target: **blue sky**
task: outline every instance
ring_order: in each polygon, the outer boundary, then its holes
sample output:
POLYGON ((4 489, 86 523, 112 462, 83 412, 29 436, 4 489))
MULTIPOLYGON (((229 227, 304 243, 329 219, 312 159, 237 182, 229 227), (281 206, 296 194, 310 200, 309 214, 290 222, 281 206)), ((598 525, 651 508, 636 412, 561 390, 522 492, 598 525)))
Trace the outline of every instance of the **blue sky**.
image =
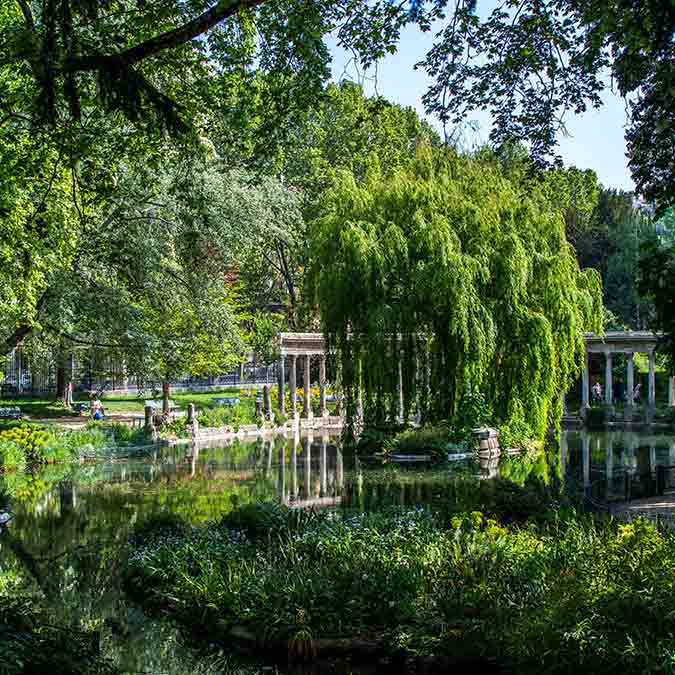
MULTIPOLYGON (((591 168, 595 170, 601 183, 605 186, 630 190, 635 189, 627 165, 624 129, 627 121, 624 100, 607 89, 604 96, 605 105, 600 110, 591 110, 580 116, 568 115, 566 120, 570 137, 560 137, 560 153, 566 165, 574 165, 582 169, 591 168)), ((433 34, 424 34, 411 27, 403 32, 398 52, 379 62, 377 77, 377 92, 393 102, 416 108, 421 115, 426 117, 421 100, 429 81, 422 70, 414 71, 413 65, 422 59, 432 42, 433 34)), ((333 44, 333 77, 337 80, 343 77, 358 81, 358 72, 350 62, 351 55, 333 44)), ((478 142, 487 140, 490 129, 490 115, 479 110, 473 117, 480 127, 477 136, 468 140, 478 142)), ((363 81, 366 91, 371 95, 375 90, 375 82, 371 79, 363 81)), ((439 126, 434 118, 427 118, 432 124, 439 126)))

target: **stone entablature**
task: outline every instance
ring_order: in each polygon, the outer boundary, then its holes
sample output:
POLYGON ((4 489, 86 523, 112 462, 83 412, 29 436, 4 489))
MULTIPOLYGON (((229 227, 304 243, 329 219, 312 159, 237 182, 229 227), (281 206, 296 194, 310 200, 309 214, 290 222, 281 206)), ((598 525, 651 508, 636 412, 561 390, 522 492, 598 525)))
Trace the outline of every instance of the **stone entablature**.
POLYGON ((584 339, 586 346, 586 350, 591 353, 622 353, 626 354, 635 353, 647 353, 655 351, 658 341, 658 335, 652 332, 642 331, 623 332, 615 331, 607 331, 604 336, 599 336, 592 333, 584 333, 584 339))

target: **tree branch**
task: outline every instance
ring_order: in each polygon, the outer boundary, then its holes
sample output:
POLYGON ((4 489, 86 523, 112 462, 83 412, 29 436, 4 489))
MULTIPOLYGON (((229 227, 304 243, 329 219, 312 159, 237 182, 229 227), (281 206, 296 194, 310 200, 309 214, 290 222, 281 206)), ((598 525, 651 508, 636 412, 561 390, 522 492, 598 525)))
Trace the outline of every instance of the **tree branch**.
POLYGON ((29 5, 27 0, 17 0, 23 14, 26 25, 29 30, 34 31, 35 27, 34 19, 29 5))
POLYGON ((267 0, 219 0, 215 6, 178 28, 159 35, 115 55, 71 56, 65 60, 64 70, 68 72, 97 70, 117 64, 128 67, 148 57, 167 49, 179 46, 203 34, 219 23, 245 9, 249 9, 261 4, 267 0))

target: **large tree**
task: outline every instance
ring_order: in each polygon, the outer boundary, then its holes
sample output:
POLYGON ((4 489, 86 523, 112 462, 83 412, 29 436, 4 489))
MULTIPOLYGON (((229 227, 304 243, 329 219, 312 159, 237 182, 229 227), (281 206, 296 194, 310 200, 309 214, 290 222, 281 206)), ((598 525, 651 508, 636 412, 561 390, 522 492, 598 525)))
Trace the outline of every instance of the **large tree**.
POLYGON ((378 419, 396 415, 399 359, 402 363, 406 411, 412 411, 418 390, 423 417, 443 420, 457 413, 460 399, 468 387, 483 394, 492 408, 495 421, 523 425, 540 437, 561 411, 561 393, 570 387, 583 359, 583 330, 599 330, 602 312, 600 283, 594 270, 580 271, 572 248, 566 240, 563 217, 542 190, 527 190, 505 178, 494 165, 449 154, 440 156, 423 147, 413 168, 384 175, 375 165, 360 185, 347 173, 331 193, 318 224, 313 276, 324 332, 337 351, 351 419, 355 414, 357 383, 363 383, 366 414, 378 419))
MULTIPOLYGON (((674 141, 670 131, 675 125, 675 97, 671 94, 675 68, 675 5, 659 0, 509 0, 481 17, 477 0, 428 0, 393 3, 386 0, 324 2, 320 0, 201 0, 181 5, 168 0, 120 0, 106 4, 91 0, 18 0, 2 5, 4 65, 34 84, 34 115, 50 124, 63 117, 79 119, 94 106, 121 112, 133 121, 179 129, 199 121, 204 102, 222 101, 232 123, 257 116, 260 127, 273 134, 279 113, 300 108, 319 94, 328 72, 329 56, 325 38, 331 32, 367 66, 396 48, 402 26, 413 22, 423 30, 438 29, 429 52, 420 64, 432 79, 424 103, 445 124, 459 121, 477 107, 491 110, 494 123, 491 137, 496 146, 510 140, 529 139, 534 157, 545 161, 555 147, 557 133, 564 129, 564 115, 600 106, 608 69, 620 94, 632 97, 627 137, 633 174, 640 191, 664 208, 673 202, 675 180, 674 141)), ((11 95, 1 102, 6 116, 25 112, 13 109, 11 95)))

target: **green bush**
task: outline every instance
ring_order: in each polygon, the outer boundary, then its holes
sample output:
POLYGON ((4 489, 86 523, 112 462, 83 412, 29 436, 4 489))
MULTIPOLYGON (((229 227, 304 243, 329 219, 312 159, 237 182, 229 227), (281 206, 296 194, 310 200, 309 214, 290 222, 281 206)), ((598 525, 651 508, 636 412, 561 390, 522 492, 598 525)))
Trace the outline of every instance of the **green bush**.
POLYGON ((76 627, 56 625, 29 601, 0 598, 0 672, 4 675, 20 675, 28 673, 32 675, 113 675, 119 672, 110 662, 99 655, 98 634, 80 631, 76 627))
POLYGON ((455 440, 463 440, 470 443, 472 439, 472 434, 474 429, 490 422, 493 416, 491 408, 485 399, 484 395, 478 390, 467 389, 462 396, 456 413, 453 418, 451 426, 455 434, 455 440))
POLYGON ((217 428, 227 426, 233 427, 236 432, 242 424, 252 424, 257 422, 254 409, 243 403, 239 404, 231 407, 221 407, 206 409, 200 412, 197 419, 200 426, 207 428, 217 428))
POLYGON ((405 430, 394 437, 385 441, 384 446, 385 451, 390 454, 417 455, 430 455, 432 459, 442 461, 447 458, 448 453, 467 451, 466 443, 457 443, 452 441, 456 436, 447 425, 438 425, 440 426, 405 430))
POLYGON ((537 526, 509 528, 476 509, 454 514, 447 522, 421 510, 394 510, 371 514, 336 514, 285 528, 277 511, 239 514, 241 524, 271 522, 277 533, 264 544, 254 543, 243 531, 224 526, 187 530, 141 543, 130 560, 129 585, 148 594, 153 604, 172 611, 189 625, 211 627, 244 626, 270 640, 281 640, 290 645, 324 636, 389 635, 391 644, 429 654, 479 658, 487 653, 511 671, 528 673, 613 672, 664 672, 670 667, 675 619, 672 602, 675 595, 675 534, 639 520, 629 525, 561 515, 537 526))
POLYGON ((13 444, 23 455, 27 464, 39 464, 48 461, 48 458, 44 452, 45 447, 49 439, 49 435, 44 429, 26 424, 22 424, 19 426, 15 426, 0 432, 0 443, 9 444, 7 448, 7 452, 10 456, 10 460, 16 463, 18 460, 18 453, 16 449, 10 449, 13 444))
POLYGON ((11 440, 0 440, 0 469, 5 470, 15 470, 24 468, 26 464, 26 458, 23 449, 15 442, 11 440))

